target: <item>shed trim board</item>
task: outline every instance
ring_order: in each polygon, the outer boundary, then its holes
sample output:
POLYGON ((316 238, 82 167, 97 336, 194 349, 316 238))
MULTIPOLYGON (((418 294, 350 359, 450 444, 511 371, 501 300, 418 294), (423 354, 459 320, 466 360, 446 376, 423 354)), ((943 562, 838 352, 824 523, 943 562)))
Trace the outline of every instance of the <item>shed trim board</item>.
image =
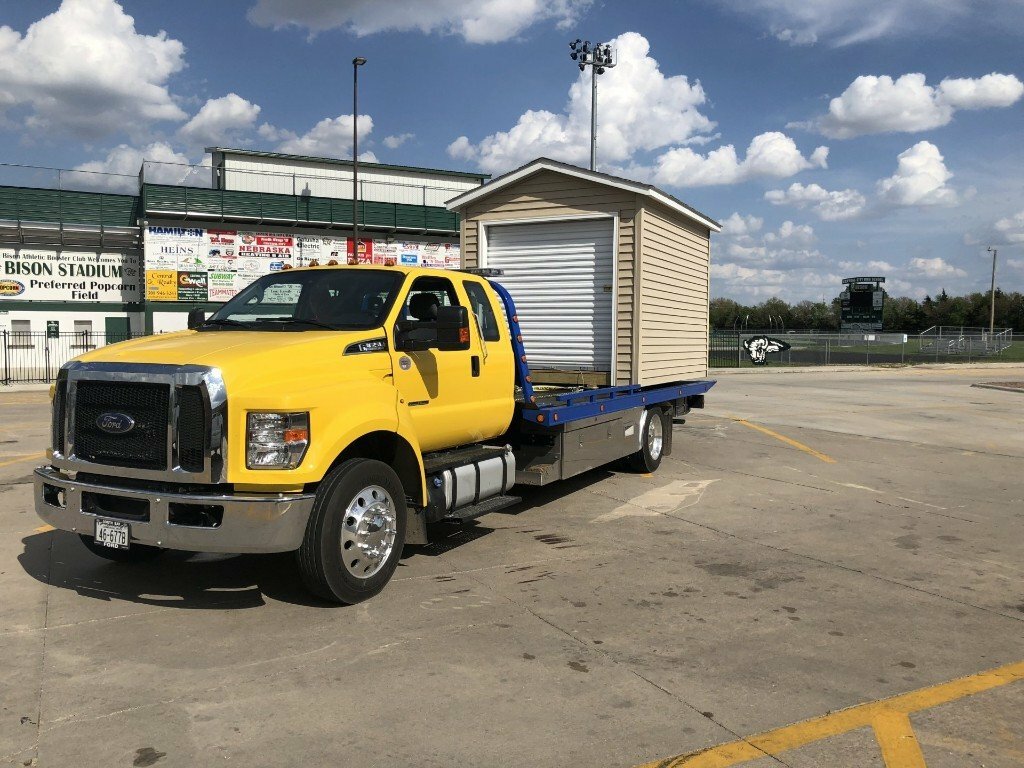
MULTIPOLYGON (((609 322, 606 332, 609 351, 607 360, 609 377, 614 382, 617 362, 618 289, 619 216, 615 213, 592 213, 561 216, 533 217, 518 219, 485 219, 477 221, 478 244, 477 249, 477 262, 480 267, 489 267, 489 227, 511 227, 535 224, 545 226, 575 222, 600 221, 605 220, 610 222, 612 226, 611 246, 607 255, 611 270, 611 289, 608 306, 609 322)), ((604 370, 603 362, 594 356, 594 370, 604 370)), ((530 338, 524 339, 528 356, 530 356, 530 338)), ((601 295, 600 288, 595 284, 595 297, 601 295)), ((596 297, 594 312, 598 312, 596 297)), ((539 369, 546 366, 533 364, 539 369)), ((595 344, 595 356, 598 351, 595 344)), ((502 282, 500 276, 497 282, 502 282)))
POLYGON ((707 227, 714 232, 721 232, 721 225, 717 222, 653 186, 555 161, 545 158, 540 158, 478 187, 451 199, 445 205, 450 210, 466 206, 509 185, 542 171, 547 170, 649 197, 677 212, 707 227))

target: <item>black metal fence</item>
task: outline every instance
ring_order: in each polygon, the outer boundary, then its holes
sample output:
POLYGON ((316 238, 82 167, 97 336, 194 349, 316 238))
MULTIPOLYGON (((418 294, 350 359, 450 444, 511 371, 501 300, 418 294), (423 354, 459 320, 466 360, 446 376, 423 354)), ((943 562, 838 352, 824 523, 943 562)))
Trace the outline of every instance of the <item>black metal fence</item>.
POLYGON ((53 382, 62 364, 92 349, 132 338, 132 335, 117 335, 89 332, 70 332, 58 333, 5 331, 0 332, 0 351, 2 366, 0 370, 0 384, 53 382))

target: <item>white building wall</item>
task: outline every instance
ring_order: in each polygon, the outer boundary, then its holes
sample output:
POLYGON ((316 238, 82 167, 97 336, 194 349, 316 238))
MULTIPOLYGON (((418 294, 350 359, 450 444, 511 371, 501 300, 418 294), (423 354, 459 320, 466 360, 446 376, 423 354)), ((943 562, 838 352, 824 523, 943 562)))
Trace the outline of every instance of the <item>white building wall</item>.
MULTIPOLYGON (((330 163, 299 162, 278 158, 226 155, 224 159, 224 188, 233 190, 352 199, 353 168, 330 163)), ((480 185, 476 180, 447 175, 398 171, 360 166, 360 200, 442 207, 447 200, 480 185)))
POLYGON ((83 312, 61 311, 50 308, 27 310, 5 310, 0 306, 0 353, 3 357, 0 377, 8 375, 15 381, 52 379, 63 364, 86 352, 106 344, 105 317, 128 317, 132 335, 142 335, 144 331, 143 312, 83 312), (58 321, 60 334, 55 338, 47 338, 46 333, 48 321, 58 321), (29 337, 14 334, 15 329, 22 330, 27 320, 29 337), (82 331, 90 332, 87 337, 82 331), (86 322, 92 326, 83 327, 86 322))

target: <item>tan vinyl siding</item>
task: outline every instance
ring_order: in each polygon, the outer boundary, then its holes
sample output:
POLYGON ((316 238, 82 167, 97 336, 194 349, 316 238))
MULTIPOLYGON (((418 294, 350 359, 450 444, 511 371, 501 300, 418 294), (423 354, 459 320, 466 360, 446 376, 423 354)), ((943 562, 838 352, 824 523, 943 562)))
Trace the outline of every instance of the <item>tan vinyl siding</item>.
POLYGON ((555 219, 598 213, 618 216, 618 245, 616 257, 617 281, 616 288, 615 383, 627 383, 631 381, 633 334, 633 308, 634 222, 639 202, 635 193, 545 170, 486 197, 460 211, 462 215, 462 263, 464 267, 478 267, 478 226, 481 221, 535 220, 548 218, 555 219))
POLYGON ((646 202, 643 212, 640 297, 639 383, 646 385, 706 377, 707 373, 707 356, 709 265, 709 230, 682 217, 658 203, 646 202))

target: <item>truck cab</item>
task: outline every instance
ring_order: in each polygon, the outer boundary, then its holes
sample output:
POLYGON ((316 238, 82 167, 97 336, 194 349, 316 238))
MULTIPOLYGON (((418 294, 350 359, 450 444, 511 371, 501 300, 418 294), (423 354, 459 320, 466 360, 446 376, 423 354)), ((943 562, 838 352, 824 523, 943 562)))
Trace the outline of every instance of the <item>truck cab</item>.
POLYGON ((380 266, 328 266, 284 270, 258 279, 208 318, 190 317, 190 330, 120 343, 90 352, 63 366, 54 389, 51 451, 35 475, 36 511, 48 524, 76 534, 97 555, 116 561, 150 560, 166 550, 247 553, 294 551, 306 586, 329 601, 352 604, 378 593, 393 574, 405 543, 427 543, 427 522, 476 516, 515 499, 507 494, 516 481, 542 485, 626 455, 650 472, 671 448, 671 416, 701 401, 710 382, 653 390, 634 387, 544 395, 533 388, 514 304, 501 285, 467 272, 380 266))

